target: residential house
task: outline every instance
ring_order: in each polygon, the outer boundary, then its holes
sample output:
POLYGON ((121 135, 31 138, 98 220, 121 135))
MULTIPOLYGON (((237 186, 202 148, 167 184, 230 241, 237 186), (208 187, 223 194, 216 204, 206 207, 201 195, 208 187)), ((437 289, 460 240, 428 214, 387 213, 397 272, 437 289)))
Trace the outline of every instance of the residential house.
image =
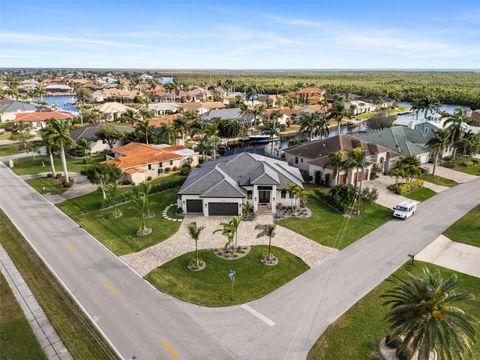
POLYGON ((137 93, 129 90, 123 90, 113 87, 112 88, 104 89, 103 91, 104 95, 103 98, 108 101, 108 100, 112 100, 124 102, 133 102, 134 100, 137 95, 137 93))
POLYGON ((0 98, 0 106, 3 110, 0 116, 0 122, 5 122, 15 120, 16 115, 20 113, 29 113, 37 111, 39 107, 36 105, 21 101, 13 100, 6 98, 0 98))
POLYGON ((21 82, 17 89, 19 93, 28 93, 34 91, 39 85, 39 83, 37 81, 33 80, 25 80, 21 82))
MULTIPOLYGON (((118 130, 125 134, 133 132, 134 128, 127 126, 120 126, 108 125, 104 123, 98 123, 94 124, 91 124, 71 130, 70 134, 71 138, 77 142, 85 138, 90 144, 90 153, 93 154, 105 151, 106 150, 110 150, 108 143, 97 136, 97 133, 101 130, 107 127, 113 127, 118 130)), ((121 141, 117 141, 112 147, 119 147, 124 143, 121 141)))
POLYGON ((252 204, 255 212, 270 212, 275 213, 278 205, 289 206, 298 204, 298 200, 290 197, 288 184, 292 183, 303 188, 303 179, 298 169, 289 165, 284 161, 249 153, 240 153, 205 163, 199 168, 192 171, 178 193, 177 207, 185 214, 202 214, 206 216, 233 216, 242 214, 242 205, 248 201, 252 204))
MULTIPOLYGON (((163 116, 169 114, 176 113, 179 109, 179 104, 171 102, 167 102, 169 103, 152 103, 148 105, 148 110, 152 111, 155 115, 156 116, 163 116)), ((143 105, 139 108, 142 110, 145 110, 147 106, 143 105)))
POLYGON ((395 102, 395 100, 390 98, 378 95, 372 94, 368 95, 362 96, 357 100, 359 100, 363 101, 367 103, 374 104, 377 106, 377 110, 384 109, 386 109, 394 106, 395 102))
POLYGON ((128 110, 139 111, 137 110, 117 102, 108 102, 101 105, 97 106, 96 105, 96 109, 100 111, 104 116, 106 121, 114 121, 117 119, 128 110))
POLYGON ((328 112, 331 107, 331 105, 330 104, 326 105, 320 105, 316 104, 318 105, 308 105, 295 110, 294 113, 294 117, 295 121, 299 120, 303 114, 311 114, 315 112, 325 113, 328 112))
MULTIPOLYGON (((398 153, 403 157, 414 156, 418 158, 422 164, 428 162, 431 156, 432 150, 425 145, 431 138, 435 136, 435 130, 429 127, 421 128, 412 128, 400 126, 395 126, 393 127, 371 132, 367 134, 359 135, 361 139, 390 149, 398 153)), ((447 156, 447 151, 443 156, 447 156)))
POLYGON ((298 90, 289 92, 289 96, 296 98, 298 103, 303 103, 304 105, 311 104, 315 104, 322 100, 323 99, 325 95, 325 91, 321 89, 314 87, 307 87, 298 90))
POLYGON ((204 121, 209 122, 216 118, 227 120, 235 120, 244 121, 250 127, 253 123, 254 119, 254 115, 250 113, 245 113, 239 108, 226 108, 224 109, 213 109, 201 115, 201 119, 204 121))
POLYGON ((199 154, 181 145, 170 146, 165 144, 155 145, 132 142, 123 146, 111 149, 115 157, 106 161, 106 163, 113 164, 120 168, 123 172, 124 180, 136 185, 168 174, 172 171, 173 172, 180 170, 182 166, 189 164, 193 167, 198 165, 199 154))
POLYGON ((345 103, 345 108, 349 110, 350 111, 352 115, 358 115, 370 112, 372 112, 376 111, 377 107, 376 105, 359 100, 353 100, 345 103))
POLYGON ((291 122, 291 110, 288 108, 273 108, 271 109, 267 109, 265 113, 265 115, 270 116, 273 112, 277 112, 280 113, 281 117, 278 119, 278 123, 282 125, 286 125, 290 120, 291 122))
POLYGON ((31 123, 33 132, 45 128, 47 125, 47 120, 51 119, 62 120, 69 120, 73 119, 73 115, 69 113, 63 112, 56 112, 49 111, 45 112, 38 112, 22 113, 18 113, 15 118, 15 123, 20 123, 24 122, 31 123))
MULTIPOLYGON (((212 98, 212 93, 208 90, 204 88, 197 87, 186 91, 188 92, 184 95, 188 98, 186 99, 191 99, 191 101, 198 102, 204 102, 212 98)), ((179 96, 182 97, 182 95, 179 96)))
POLYGON ((170 123, 177 118, 180 114, 176 113, 178 114, 171 114, 159 117, 153 118, 149 120, 149 124, 150 126, 154 126, 155 128, 159 128, 162 124, 166 124, 170 123))
POLYGON ((45 90, 47 93, 48 94, 54 94, 52 95, 59 94, 70 94, 74 91, 73 90, 70 86, 63 84, 50 84, 46 86, 45 85, 45 90))
POLYGON ((184 103, 180 103, 178 104, 179 108, 180 108, 185 111, 194 111, 198 113, 199 114, 203 114, 209 111, 211 109, 204 104, 199 102, 186 102, 184 103))
POLYGON ((209 102, 204 102, 203 105, 209 109, 222 109, 226 108, 226 106, 223 102, 217 101, 211 101, 209 102))
POLYGON ((376 165, 382 172, 386 173, 396 166, 399 159, 399 154, 385 147, 365 141, 347 134, 343 134, 324 139, 311 141, 306 143, 290 147, 285 150, 286 160, 289 165, 296 167, 308 174, 314 183, 330 186, 337 185, 337 178, 334 173, 334 169, 326 166, 328 155, 338 151, 342 151, 344 156, 345 161, 348 157, 348 153, 355 148, 362 148, 366 154, 366 166, 362 169, 351 168, 349 169, 341 169, 338 174, 338 184, 354 184, 356 179, 369 180, 370 178, 373 166, 376 165))

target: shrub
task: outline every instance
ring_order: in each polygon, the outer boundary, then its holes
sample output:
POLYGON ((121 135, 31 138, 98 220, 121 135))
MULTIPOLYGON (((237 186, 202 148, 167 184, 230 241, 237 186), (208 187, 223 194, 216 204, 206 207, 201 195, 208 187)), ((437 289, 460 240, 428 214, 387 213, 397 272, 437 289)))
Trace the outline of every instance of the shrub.
POLYGON ((300 170, 302 176, 305 182, 310 182, 312 180, 312 176, 310 176, 309 172, 305 170, 300 170))
POLYGON ((402 341, 401 340, 398 336, 394 336, 388 335, 385 340, 386 344, 389 348, 398 348, 402 345, 402 341))
POLYGON ((479 164, 480 163, 480 159, 476 158, 473 158, 471 159, 472 163, 477 164, 479 164))
POLYGON ((380 173, 382 172, 382 169, 376 164, 375 163, 372 167, 370 177, 371 180, 378 178, 380 173))
POLYGON ((362 189, 362 191, 360 195, 360 199, 363 203, 368 204, 373 204, 378 198, 378 193, 377 189, 373 188, 367 188, 369 187, 362 189))
POLYGON ((455 167, 455 163, 452 161, 446 161, 448 162, 444 162, 442 165, 447 168, 453 169, 455 167))
POLYGON ((190 167, 188 166, 183 166, 180 171, 180 175, 184 175, 185 176, 189 174, 190 172, 190 167))
POLYGON ((419 189, 423 187, 424 181, 419 179, 412 181, 408 183, 403 183, 398 185, 396 191, 399 195, 402 195, 410 193, 419 189))
POLYGON ((170 167, 166 167, 165 169, 165 173, 169 173, 171 169, 170 167))
POLYGON ((399 360, 410 360, 412 359, 412 355, 411 351, 407 348, 398 347, 396 353, 397 356, 399 360))

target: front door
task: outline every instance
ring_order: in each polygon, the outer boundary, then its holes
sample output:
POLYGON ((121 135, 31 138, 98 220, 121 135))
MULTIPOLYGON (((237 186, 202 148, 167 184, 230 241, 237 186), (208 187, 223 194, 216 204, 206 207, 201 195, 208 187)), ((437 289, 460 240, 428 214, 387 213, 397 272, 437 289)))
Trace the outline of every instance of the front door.
POLYGON ((259 190, 259 203, 262 204, 266 204, 270 203, 270 190, 259 190))

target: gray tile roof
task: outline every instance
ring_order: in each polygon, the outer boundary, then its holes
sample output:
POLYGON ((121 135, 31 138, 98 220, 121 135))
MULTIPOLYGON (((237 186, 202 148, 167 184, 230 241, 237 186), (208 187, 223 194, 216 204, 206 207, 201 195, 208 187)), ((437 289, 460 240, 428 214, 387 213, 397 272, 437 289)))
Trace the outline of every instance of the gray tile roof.
POLYGON ((82 127, 74 129, 70 132, 70 136, 76 141, 78 141, 82 139, 86 139, 90 141, 95 141, 99 139, 96 134, 98 132, 102 129, 108 126, 112 126, 118 130, 125 133, 130 133, 134 131, 134 128, 127 126, 117 126, 109 125, 102 123, 92 124, 82 127))
POLYGON ((5 113, 8 112, 19 112, 36 111, 38 107, 37 105, 19 101, 13 100, 9 100, 11 101, 6 101, 4 102, 0 105, 3 109, 5 113))
POLYGON ((299 169, 289 166, 286 162, 255 154, 246 153, 243 153, 220 158, 204 164, 200 168, 193 171, 186 180, 178 194, 187 195, 199 195, 203 197, 246 197, 246 191, 240 186, 263 185, 276 185, 278 189, 287 189, 289 181, 302 187, 303 180, 301 175, 299 169))
POLYGON ((201 115, 201 119, 205 121, 210 121, 215 118, 219 118, 228 120, 231 119, 239 120, 248 121, 248 122, 253 121, 254 116, 251 114, 246 114, 244 115, 243 111, 239 108, 227 108, 223 109, 213 109, 201 115))

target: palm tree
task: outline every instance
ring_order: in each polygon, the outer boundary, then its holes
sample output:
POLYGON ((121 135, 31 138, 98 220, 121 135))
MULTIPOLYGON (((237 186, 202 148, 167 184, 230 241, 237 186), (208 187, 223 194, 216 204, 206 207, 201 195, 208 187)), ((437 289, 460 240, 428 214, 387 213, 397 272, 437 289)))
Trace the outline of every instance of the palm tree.
POLYGON ((49 132, 44 128, 39 131, 39 133, 42 139, 42 141, 45 146, 49 156, 49 159, 52 171, 52 176, 55 177, 57 176, 53 154, 54 150, 56 149, 56 145, 53 141, 51 137, 49 136, 49 132))
POLYGON ((432 177, 435 177, 435 173, 439 157, 442 153, 448 146, 450 142, 450 135, 448 130, 444 129, 438 129, 436 132, 434 137, 429 140, 426 144, 426 146, 433 150, 434 156, 434 160, 432 172, 432 177))
POLYGON ((227 241, 225 245, 225 249, 229 249, 229 247, 231 251, 231 247, 235 234, 229 221, 227 224, 226 222, 220 222, 220 224, 221 228, 214 231, 212 234, 214 234, 218 232, 221 232, 223 236, 227 239, 227 241))
POLYGON ((49 119, 47 122, 47 126, 44 130, 45 135, 51 143, 56 145, 60 149, 60 153, 61 157, 65 180, 65 184, 69 184, 69 178, 65 153, 65 147, 69 147, 74 146, 75 142, 70 136, 70 124, 66 121, 53 119, 49 119))
POLYGON ((142 121, 138 121, 138 122, 135 127, 135 131, 137 131, 140 133, 145 135, 145 143, 149 145, 149 139, 153 137, 156 134, 153 126, 150 126, 148 120, 144 120, 142 121))
POLYGON ((299 186, 291 182, 288 182, 287 185, 289 189, 289 195, 291 199, 292 209, 294 208, 294 201, 295 201, 298 194, 301 189, 299 186))
POLYGON ((206 154, 207 154, 214 149, 214 146, 209 136, 207 135, 206 135, 198 142, 196 150, 197 151, 201 154, 202 154, 203 162, 205 162, 206 158, 206 154))
POLYGON ((329 119, 333 119, 337 122, 338 130, 338 135, 342 134, 341 133, 341 122, 344 117, 350 118, 350 114, 349 110, 345 107, 344 103, 340 101, 335 101, 332 105, 332 107, 327 117, 329 119))
POLYGON ((406 347, 410 345, 414 351, 419 351, 418 360, 424 360, 429 359, 430 352, 435 349, 441 359, 464 359, 471 354, 472 345, 475 340, 475 331, 474 324, 478 322, 474 317, 466 313, 456 305, 474 297, 470 292, 458 292, 459 283, 454 273, 448 280, 443 279, 438 270, 432 272, 424 267, 423 272, 419 277, 408 272, 408 279, 404 280, 397 278, 392 281, 396 286, 380 296, 387 299, 384 304, 390 307, 386 319, 393 331, 393 336, 404 335, 403 346, 406 347))
POLYGON ((143 183, 138 186, 139 191, 143 193, 146 197, 145 202, 146 202, 145 207, 146 205, 146 217, 148 218, 152 218, 155 216, 155 212, 154 214, 151 210, 150 204, 151 205, 149 198, 151 194, 151 190, 152 188, 151 184, 150 184, 143 183))
POLYGON ((39 97, 40 97, 40 101, 43 102, 43 98, 46 94, 46 92, 45 87, 41 84, 35 89, 34 94, 39 97))
POLYGON ((347 161, 346 162, 346 166, 349 167, 354 167, 356 170, 356 175, 354 179, 354 185, 356 189, 359 175, 359 169, 362 168, 362 176, 360 182, 360 191, 361 189, 361 185, 363 178, 363 169, 366 164, 365 162, 366 156, 366 152, 360 147, 358 147, 353 149, 349 152, 347 161))
POLYGON ((417 121, 418 119, 418 115, 419 113, 422 109, 423 104, 422 99, 421 97, 416 97, 412 99, 411 104, 411 110, 415 112, 416 116, 417 121))
POLYGON ((471 130, 467 130, 463 135, 462 139, 458 144, 461 151, 464 155, 465 159, 469 154, 476 154, 479 152, 480 148, 480 134, 476 133, 475 133, 471 130))
POLYGON ((116 219, 122 216, 122 212, 118 209, 117 205, 118 201, 118 195, 119 195, 117 183, 114 183, 108 187, 108 195, 112 202, 113 206, 112 216, 111 214, 112 219, 116 219))
POLYGON ((185 136, 188 130, 189 126, 189 118, 184 116, 179 116, 173 120, 173 126, 176 131, 181 134, 182 141, 182 145, 185 145, 185 136))
POLYGON ((424 110, 424 117, 426 121, 428 112, 432 112, 431 113, 440 111, 441 105, 441 104, 438 99, 432 96, 428 95, 425 95, 421 100, 421 105, 420 110, 424 110))
POLYGON ((76 147, 77 149, 82 151, 85 157, 86 155, 87 159, 90 157, 91 145, 91 143, 85 138, 78 141, 76 147))
POLYGON ((271 148, 271 154, 275 153, 274 152, 274 138, 279 135, 282 130, 283 127, 275 120, 268 120, 267 122, 266 120, 262 126, 262 132, 270 136, 271 148))
POLYGON ((272 238, 274 238, 276 234, 275 233, 276 224, 257 224, 255 227, 256 230, 260 230, 256 237, 259 238, 264 237, 268 237, 269 239, 268 250, 267 259, 270 263, 273 260, 271 250, 271 246, 272 238))
POLYGON ((239 216, 233 216, 229 223, 232 231, 234 235, 235 240, 234 244, 234 248, 236 248, 238 244, 238 231, 242 218, 239 216))
POLYGON ((345 164, 343 158, 344 158, 344 154, 343 150, 337 150, 339 151, 328 154, 326 161, 324 165, 324 169, 327 167, 333 169, 333 175, 335 179, 335 185, 339 185, 339 175, 340 171, 344 166, 345 164))
POLYGON ((264 91, 255 84, 251 84, 245 88, 245 97, 247 101, 251 101, 252 103, 252 110, 254 107, 254 100, 259 96, 257 95, 264 91))
POLYGON ((450 142, 453 146, 453 152, 452 157, 455 158, 458 148, 459 143, 461 142, 465 132, 465 126, 467 118, 465 110, 461 109, 462 108, 457 108, 452 115, 447 116, 446 120, 444 121, 444 125, 449 133, 449 138, 450 142))
POLYGON ((220 139, 219 138, 219 134, 218 123, 214 122, 212 122, 204 125, 203 129, 204 133, 208 136, 213 146, 213 159, 216 159, 217 145, 220 139))
POLYGON ((195 268, 199 268, 200 264, 200 260, 198 254, 198 242, 200 234, 205 227, 206 226, 197 226, 197 222, 191 222, 187 227, 187 231, 190 236, 195 242, 195 268))
POLYGON ((328 135, 329 133, 328 125, 325 114, 318 112, 302 114, 299 122, 300 124, 300 131, 303 132, 308 133, 311 141, 315 136, 320 136, 322 137, 328 135))

